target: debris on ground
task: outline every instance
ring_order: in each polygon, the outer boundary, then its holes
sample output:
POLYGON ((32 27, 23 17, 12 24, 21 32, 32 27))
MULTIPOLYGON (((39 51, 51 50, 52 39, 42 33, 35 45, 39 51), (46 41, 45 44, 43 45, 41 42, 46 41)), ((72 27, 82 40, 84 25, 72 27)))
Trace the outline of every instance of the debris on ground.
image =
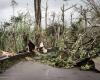
POLYGON ((15 56, 17 54, 13 52, 11 52, 1 51, 0 53, 0 57, 4 57, 2 56, 7 57, 15 56))

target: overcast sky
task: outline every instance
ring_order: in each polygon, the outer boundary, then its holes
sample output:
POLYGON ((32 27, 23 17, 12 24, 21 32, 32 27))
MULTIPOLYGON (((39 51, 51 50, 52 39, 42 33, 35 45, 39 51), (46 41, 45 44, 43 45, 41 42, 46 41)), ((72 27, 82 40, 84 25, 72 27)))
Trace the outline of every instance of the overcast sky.
MULTIPOLYGON (((0 22, 3 21, 7 21, 9 18, 10 20, 10 18, 12 15, 12 9, 11 4, 11 0, 0 0, 0 22)), ((16 7, 15 15, 18 15, 16 14, 20 11, 26 12, 27 8, 27 2, 28 4, 28 8, 32 16, 33 14, 34 16, 34 0, 16 0, 16 1, 18 4, 16 7)), ((49 12, 48 14, 52 14, 50 13, 55 12, 59 15, 61 11, 60 12, 60 8, 62 5, 62 0, 48 0, 49 12)), ((66 7, 67 8, 72 5, 76 4, 80 4, 80 0, 69 0, 69 1, 65 3, 66 7)), ((66 17, 69 18, 71 12, 72 14, 73 12, 72 8, 70 11, 69 9, 66 13, 66 17)), ((42 6, 45 7, 45 1, 47 0, 42 0, 42 6)))

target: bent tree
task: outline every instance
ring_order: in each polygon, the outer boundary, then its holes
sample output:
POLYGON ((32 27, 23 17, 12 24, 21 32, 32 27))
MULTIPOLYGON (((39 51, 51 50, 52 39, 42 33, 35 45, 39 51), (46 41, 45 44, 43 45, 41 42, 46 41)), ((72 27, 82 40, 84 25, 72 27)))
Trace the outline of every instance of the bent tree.
POLYGON ((41 0, 34 0, 34 4, 35 18, 35 43, 38 47, 40 43, 42 38, 41 35, 42 37, 41 33, 42 35, 41 24, 41 0))

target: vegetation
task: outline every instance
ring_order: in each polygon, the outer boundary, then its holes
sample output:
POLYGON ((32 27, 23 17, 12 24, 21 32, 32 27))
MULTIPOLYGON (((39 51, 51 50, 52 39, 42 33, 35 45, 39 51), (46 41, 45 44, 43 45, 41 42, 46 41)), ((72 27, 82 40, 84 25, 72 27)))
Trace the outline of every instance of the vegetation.
MULTIPOLYGON (((85 1, 85 5, 89 5, 88 6, 87 8, 79 7, 77 7, 77 5, 72 6, 71 8, 73 8, 77 9, 80 14, 79 13, 79 18, 74 23, 73 21, 73 17, 71 14, 71 24, 69 25, 66 24, 64 19, 65 19, 64 8, 65 10, 65 6, 63 3, 63 6, 61 10, 63 19, 59 21, 55 19, 55 15, 57 14, 53 14, 53 18, 51 22, 47 26, 47 22, 45 22, 46 28, 44 29, 42 28, 41 21, 41 0, 34 0, 35 21, 35 24, 31 17, 29 12, 25 13, 19 13, 18 17, 14 16, 14 12, 13 11, 13 15, 10 20, 10 21, 2 23, 1 22, 0 31, 0 49, 5 51, 9 51, 20 52, 18 51, 23 50, 26 48, 28 40, 32 40, 35 44, 35 45, 39 47, 40 42, 44 42, 44 46, 47 48, 55 48, 55 50, 51 50, 53 51, 46 53, 48 54, 42 54, 38 56, 34 57, 34 59, 44 63, 46 63, 56 67, 60 67, 69 68, 73 67, 75 63, 75 61, 83 59, 89 57, 94 57, 95 55, 99 55, 100 51, 100 30, 100 26, 95 25, 98 24, 100 24, 99 22, 100 18, 99 14, 100 12, 100 4, 96 4, 98 3, 94 0, 89 0, 85 1), (89 21, 88 18, 88 17, 90 17, 89 21), (57 47, 59 49, 56 49, 57 47), (89 15, 91 16, 88 16, 89 15)), ((92 67, 86 64, 87 65, 82 65, 81 68, 85 70, 90 68, 92 67)), ((46 17, 45 21, 47 21, 47 16, 48 7, 47 2, 49 1, 46 1, 46 8, 45 17, 46 17)), ((14 3, 12 6, 14 11, 14 3)), ((68 9, 70 9, 69 7, 68 9)))

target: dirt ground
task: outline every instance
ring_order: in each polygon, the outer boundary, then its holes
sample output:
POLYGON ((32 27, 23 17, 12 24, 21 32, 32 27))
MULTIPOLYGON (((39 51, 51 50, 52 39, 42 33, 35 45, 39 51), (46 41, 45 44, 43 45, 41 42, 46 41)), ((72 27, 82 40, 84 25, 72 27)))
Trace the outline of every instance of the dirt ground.
POLYGON ((28 61, 23 61, 25 62, 20 62, 9 69, 2 74, 0 74, 0 80, 100 80, 100 74, 98 73, 93 72, 89 71, 80 71, 80 70, 75 68, 71 69, 61 69, 55 68, 42 64, 36 62, 28 61))

